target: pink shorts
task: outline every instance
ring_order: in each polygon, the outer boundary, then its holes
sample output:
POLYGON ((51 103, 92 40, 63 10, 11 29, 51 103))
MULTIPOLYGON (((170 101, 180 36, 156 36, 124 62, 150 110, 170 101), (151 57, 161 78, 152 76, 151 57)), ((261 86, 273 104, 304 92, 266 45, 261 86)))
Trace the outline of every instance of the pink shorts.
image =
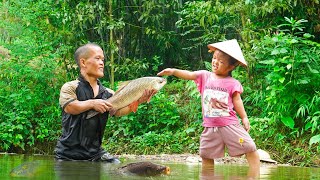
POLYGON ((205 128, 201 135, 200 142, 200 157, 208 159, 212 159, 224 157, 225 147, 227 147, 229 155, 234 157, 236 156, 240 156, 247 153, 252 152, 256 150, 256 146, 253 140, 245 129, 239 124, 234 124, 229 126, 219 127, 205 127, 205 128))

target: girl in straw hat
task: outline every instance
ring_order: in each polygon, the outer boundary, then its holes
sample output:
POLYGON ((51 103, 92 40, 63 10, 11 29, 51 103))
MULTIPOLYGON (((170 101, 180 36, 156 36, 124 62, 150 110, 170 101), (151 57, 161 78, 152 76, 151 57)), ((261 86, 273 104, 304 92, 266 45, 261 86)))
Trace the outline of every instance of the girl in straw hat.
POLYGON ((212 72, 204 70, 195 71, 191 71, 172 68, 167 68, 157 74, 160 76, 170 76, 172 75, 185 80, 194 80, 200 92, 202 100, 202 104, 203 124, 204 128, 200 140, 200 155, 202 158, 202 164, 206 166, 213 166, 215 158, 220 158, 224 156, 225 147, 227 147, 230 156, 240 156, 245 154, 249 164, 249 176, 258 176, 259 172, 260 164, 259 156, 257 152, 255 143, 248 133, 250 126, 244 106, 240 95, 243 91, 242 86, 238 80, 234 79, 231 75, 231 73, 238 65, 247 66, 238 42, 235 40, 229 40, 208 45, 209 52, 214 52, 212 60, 212 72), (237 114, 240 116, 243 126, 240 125, 237 114))

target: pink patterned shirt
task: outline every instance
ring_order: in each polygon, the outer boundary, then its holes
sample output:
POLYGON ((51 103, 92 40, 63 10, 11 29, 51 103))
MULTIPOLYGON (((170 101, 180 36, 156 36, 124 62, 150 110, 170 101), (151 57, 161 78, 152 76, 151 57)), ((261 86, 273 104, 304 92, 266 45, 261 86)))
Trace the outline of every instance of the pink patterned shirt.
POLYGON ((233 110, 234 106, 232 100, 232 96, 234 92, 238 92, 241 94, 243 90, 241 83, 237 80, 231 77, 221 78, 223 79, 218 79, 213 76, 213 73, 205 70, 196 71, 197 78, 195 81, 200 92, 202 101, 203 127, 218 127, 225 126, 233 124, 239 124, 239 121, 235 111, 233 110))

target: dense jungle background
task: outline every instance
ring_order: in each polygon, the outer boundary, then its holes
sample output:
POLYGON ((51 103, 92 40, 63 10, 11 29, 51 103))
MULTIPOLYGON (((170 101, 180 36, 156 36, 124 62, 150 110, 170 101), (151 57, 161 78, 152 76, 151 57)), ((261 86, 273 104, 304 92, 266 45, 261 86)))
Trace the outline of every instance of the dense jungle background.
MULTIPOLYGON (((269 151, 273 158, 280 163, 289 163, 293 165, 320 167, 320 161, 320 4, 319 0, 218 0, 211 1, 161 0, 96 0, 1 0, 0 10, 0 151, 4 152, 52 154, 57 139, 61 132, 61 110, 58 103, 60 87, 66 82, 77 78, 78 70, 73 59, 73 53, 77 47, 88 42, 94 42, 102 46, 106 54, 105 77, 101 80, 105 86, 116 90, 118 82, 145 76, 154 76, 165 67, 173 67, 191 70, 210 69, 211 55, 208 51, 207 44, 230 39, 237 39, 241 46, 249 66, 247 69, 240 67, 232 74, 243 84, 244 92, 242 96, 251 124, 250 133, 259 148, 269 151)), ((104 146, 109 152, 119 154, 125 153, 144 154, 177 153, 198 153, 199 139, 202 129, 202 123, 200 97, 193 82, 168 77, 168 83, 149 103, 140 105, 137 112, 121 118, 109 118, 105 133, 104 146)))

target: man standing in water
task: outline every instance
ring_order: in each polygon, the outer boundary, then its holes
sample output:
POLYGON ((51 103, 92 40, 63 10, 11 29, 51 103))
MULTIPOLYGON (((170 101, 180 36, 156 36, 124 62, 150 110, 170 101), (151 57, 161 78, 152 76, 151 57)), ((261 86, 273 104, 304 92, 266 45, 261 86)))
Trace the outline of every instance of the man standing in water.
MULTIPOLYGON (((58 160, 74 160, 97 161, 103 161, 115 163, 121 162, 119 160, 105 151, 101 146, 104 132, 108 117, 109 111, 113 105, 105 101, 115 93, 111 89, 105 88, 98 79, 104 76, 104 54, 102 48, 98 45, 93 43, 89 43, 78 48, 74 55, 75 60, 80 70, 80 74, 77 80, 71 81, 64 84, 61 89, 59 103, 62 109, 62 134, 57 143, 55 150, 55 158, 58 160), (86 118, 89 110, 94 110, 101 113, 88 119, 86 118)), ((128 106, 117 111, 115 115, 118 116, 128 115, 131 111, 128 106)), ((145 92, 143 96, 138 101, 141 103, 146 102, 151 92, 145 92)))

